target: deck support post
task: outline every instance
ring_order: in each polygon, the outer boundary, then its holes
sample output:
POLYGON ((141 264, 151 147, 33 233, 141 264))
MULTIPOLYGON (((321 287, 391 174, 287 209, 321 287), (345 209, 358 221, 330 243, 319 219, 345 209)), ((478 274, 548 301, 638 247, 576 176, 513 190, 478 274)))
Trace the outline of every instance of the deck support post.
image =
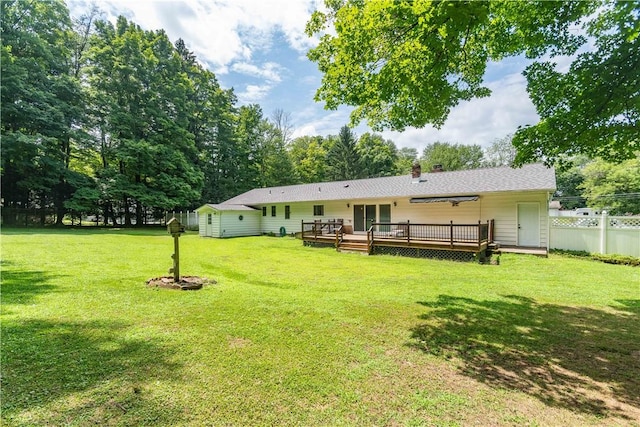
POLYGON ((453 224, 453 220, 451 220, 450 223, 450 247, 453 248, 454 244, 454 239, 453 224))

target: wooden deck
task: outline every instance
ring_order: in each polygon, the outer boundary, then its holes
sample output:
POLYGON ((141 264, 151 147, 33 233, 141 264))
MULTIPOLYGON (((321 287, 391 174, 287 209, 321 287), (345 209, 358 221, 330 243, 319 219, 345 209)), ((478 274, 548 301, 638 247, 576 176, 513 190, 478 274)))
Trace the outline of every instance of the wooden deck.
POLYGON ((407 249, 458 252, 463 252, 484 259, 492 251, 493 222, 470 224, 434 224, 394 223, 373 223, 367 231, 361 234, 347 233, 341 221, 317 222, 302 222, 302 231, 301 236, 305 244, 314 244, 334 247, 339 251, 356 251, 370 254, 379 252, 387 253, 394 248, 398 254, 407 249))

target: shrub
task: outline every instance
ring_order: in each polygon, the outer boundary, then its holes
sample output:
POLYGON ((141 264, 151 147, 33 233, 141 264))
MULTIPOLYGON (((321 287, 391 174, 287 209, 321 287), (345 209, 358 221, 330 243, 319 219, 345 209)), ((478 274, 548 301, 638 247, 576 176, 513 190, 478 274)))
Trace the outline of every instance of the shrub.
POLYGON ((590 253, 586 251, 565 250, 559 249, 554 249, 550 252, 566 256, 580 258, 589 258, 594 260, 612 264, 635 266, 640 266, 640 258, 627 255, 615 254, 602 254, 590 253))

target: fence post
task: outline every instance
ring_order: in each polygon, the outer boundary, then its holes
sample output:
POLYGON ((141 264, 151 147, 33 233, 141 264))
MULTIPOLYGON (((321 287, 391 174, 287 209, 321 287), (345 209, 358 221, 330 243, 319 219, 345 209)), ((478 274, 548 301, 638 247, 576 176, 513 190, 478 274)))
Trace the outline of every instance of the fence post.
POLYGON ((603 210, 601 215, 600 232, 600 254, 607 254, 607 238, 608 220, 607 215, 608 217, 607 211, 603 210))

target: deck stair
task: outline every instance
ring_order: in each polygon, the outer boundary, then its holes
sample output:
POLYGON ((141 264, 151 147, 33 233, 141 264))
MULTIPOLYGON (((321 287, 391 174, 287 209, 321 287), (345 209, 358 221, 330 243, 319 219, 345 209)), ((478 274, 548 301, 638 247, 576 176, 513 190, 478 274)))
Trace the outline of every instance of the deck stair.
POLYGON ((368 254, 368 245, 366 241, 355 241, 343 240, 338 246, 337 250, 341 252, 356 252, 361 253, 368 254))

